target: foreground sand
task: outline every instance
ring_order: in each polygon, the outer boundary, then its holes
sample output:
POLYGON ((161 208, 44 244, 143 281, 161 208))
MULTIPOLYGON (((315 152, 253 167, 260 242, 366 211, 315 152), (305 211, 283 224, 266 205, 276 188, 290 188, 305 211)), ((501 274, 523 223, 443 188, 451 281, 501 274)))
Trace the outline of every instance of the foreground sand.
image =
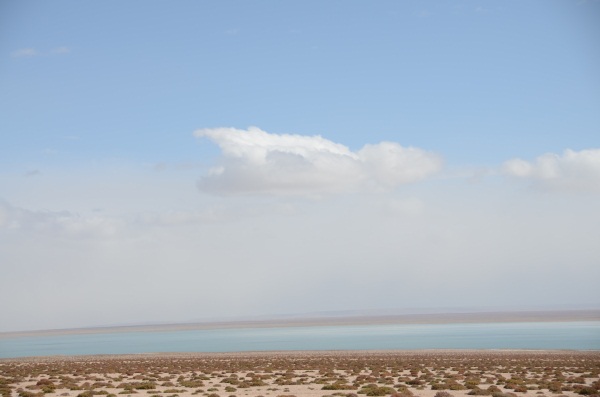
POLYGON ((312 397, 335 396, 343 397, 386 396, 406 397, 410 396, 433 397, 441 391, 460 397, 471 395, 489 395, 494 397, 549 396, 597 396, 600 385, 600 352, 548 351, 444 351, 364 352, 287 352, 200 354, 159 354, 112 356, 88 356, 6 359, 0 360, 0 390, 3 397, 91 397, 96 395, 110 397, 132 396, 139 397, 232 397, 303 396, 312 397))

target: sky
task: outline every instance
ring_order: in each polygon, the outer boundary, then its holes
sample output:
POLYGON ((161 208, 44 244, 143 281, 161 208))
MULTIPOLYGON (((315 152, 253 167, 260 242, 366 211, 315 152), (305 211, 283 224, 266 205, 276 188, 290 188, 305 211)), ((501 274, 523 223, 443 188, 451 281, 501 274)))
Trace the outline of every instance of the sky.
POLYGON ((355 310, 454 310, 600 308, 600 72, 600 1, 591 1, 276 1, 18 1, 0 0, 0 332, 8 331, 169 322, 355 310))

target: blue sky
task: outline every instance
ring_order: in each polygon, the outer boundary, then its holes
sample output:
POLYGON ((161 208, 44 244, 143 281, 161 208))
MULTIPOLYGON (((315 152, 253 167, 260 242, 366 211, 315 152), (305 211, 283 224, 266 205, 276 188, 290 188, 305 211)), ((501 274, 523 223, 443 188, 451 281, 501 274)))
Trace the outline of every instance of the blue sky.
MULTIPOLYGON (((564 302, 538 286, 528 293, 510 291, 480 303, 488 306, 599 305, 600 297, 589 282, 576 279, 597 280, 600 254, 593 241, 600 188, 600 1, 519 1, 285 1, 101 1, 5 1, 0 4, 0 244, 6 295, 31 285, 41 292, 5 314, 14 329, 79 326, 136 321, 179 321, 210 316, 399 307, 469 306, 468 294, 456 291, 454 300, 435 295, 411 303, 407 296, 425 286, 425 273, 437 272, 435 286, 461 274, 485 291, 495 276, 510 280, 508 268, 525 269, 517 289, 528 289, 542 271, 546 285, 567 285, 564 302), (165 273, 223 276, 223 269, 240 272, 239 289, 248 295, 248 307, 232 298, 215 309, 171 311, 167 303, 155 313, 142 304, 143 289, 103 299, 101 284, 81 282, 89 274, 122 265, 124 279, 133 282, 141 273, 152 286, 165 279, 165 273), (377 291, 389 287, 388 281, 375 279, 358 302, 342 291, 317 285, 310 294, 321 299, 331 292, 341 297, 324 306, 297 291, 287 300, 277 288, 269 293, 245 290, 245 283, 287 285, 310 261, 326 280, 341 272, 348 285, 357 287, 372 259, 389 275, 413 274, 414 292, 377 298, 377 291), (45 274, 54 284, 87 285, 95 309, 121 307, 106 318, 86 318, 84 309, 30 274, 45 274), (39 301, 43 295, 58 308, 54 315, 34 321, 18 313, 50 310, 39 301), (261 261, 251 264, 263 277, 235 266, 252 254, 261 261), (388 210, 400 217, 394 227, 379 217, 388 210), (491 261, 473 244, 501 254, 491 261), (486 224, 498 229, 480 242, 486 224), (81 270, 69 271, 71 261, 78 261, 81 270), (270 250, 271 238, 280 239, 270 250), (339 261, 349 263, 345 273, 339 261)), ((207 299, 201 292, 176 292, 170 304, 207 299)))
POLYGON ((21 160, 40 161, 40 151, 51 149, 61 152, 61 161, 114 157, 148 161, 198 158, 189 133, 197 128, 228 126, 243 128, 254 125, 273 133, 319 134, 357 149, 365 143, 391 140, 442 152, 452 164, 494 164, 512 156, 530 157, 568 147, 577 150, 595 146, 600 106, 600 51, 598 47, 600 6, 594 2, 406 2, 326 2, 179 2, 175 5, 162 2, 47 3, 49 2, 3 2, 1 84, 2 128, 9 140, 2 148, 3 161, 13 165, 21 160), (37 56, 14 56, 18 50, 32 48, 37 56), (64 46, 65 54, 52 53, 64 46), (79 137, 76 142, 64 137, 79 137))

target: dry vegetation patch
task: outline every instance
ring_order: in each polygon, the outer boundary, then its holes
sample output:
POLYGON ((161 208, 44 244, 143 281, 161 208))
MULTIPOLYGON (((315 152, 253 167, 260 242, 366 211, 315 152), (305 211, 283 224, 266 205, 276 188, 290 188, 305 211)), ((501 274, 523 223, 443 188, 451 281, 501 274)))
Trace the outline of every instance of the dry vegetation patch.
POLYGON ((352 397, 375 396, 410 397, 465 397, 469 396, 518 397, 525 395, 532 397, 600 397, 600 352, 440 352, 311 352, 187 354, 59 357, 0 360, 0 397, 113 397, 136 394, 151 397, 352 397))

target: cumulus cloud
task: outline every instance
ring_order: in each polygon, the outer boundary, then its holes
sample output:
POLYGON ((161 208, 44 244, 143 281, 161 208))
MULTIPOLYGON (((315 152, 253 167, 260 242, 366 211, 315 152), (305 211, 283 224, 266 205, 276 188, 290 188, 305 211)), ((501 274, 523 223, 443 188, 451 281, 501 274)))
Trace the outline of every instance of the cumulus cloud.
POLYGON ((506 161, 503 165, 504 173, 514 177, 532 181, 535 186, 548 189, 600 192, 600 149, 590 149, 578 151, 567 149, 561 154, 547 153, 538 157, 532 162, 517 158, 506 161))
POLYGON ((231 128, 202 129, 195 131, 194 135, 199 138, 206 138, 218 145, 222 152, 222 157, 219 164, 211 168, 208 173, 201 178, 198 185, 202 191, 219 194, 241 194, 248 193, 306 195, 319 196, 325 194, 354 191, 366 188, 375 189, 392 189, 400 185, 421 180, 440 170, 442 165, 442 159, 436 154, 412 147, 405 147, 393 142, 366 145, 358 151, 352 151, 344 145, 330 141, 320 136, 307 136, 287 134, 272 134, 251 126, 246 130, 231 128))

